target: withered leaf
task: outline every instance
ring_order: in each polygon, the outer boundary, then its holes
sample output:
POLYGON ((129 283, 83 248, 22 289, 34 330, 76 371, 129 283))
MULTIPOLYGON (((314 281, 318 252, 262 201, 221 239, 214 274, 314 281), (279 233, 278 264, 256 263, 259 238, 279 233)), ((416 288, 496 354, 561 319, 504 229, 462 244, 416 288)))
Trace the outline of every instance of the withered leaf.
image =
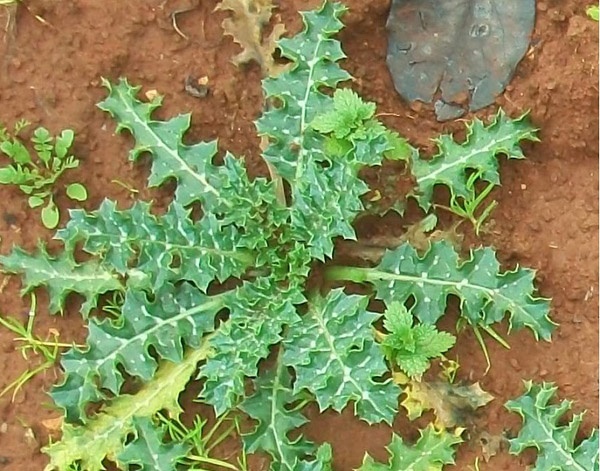
POLYGON ((501 435, 493 435, 483 430, 478 437, 479 444, 481 445, 482 450, 482 454, 485 462, 487 462, 501 450, 503 443, 507 441, 505 437, 501 435))
POLYGON ((269 23, 273 7, 271 0, 224 0, 216 6, 216 10, 228 10, 232 12, 232 16, 221 23, 226 35, 232 36, 235 42, 243 48, 242 52, 233 57, 232 62, 237 66, 254 61, 260 65, 264 75, 274 76, 281 72, 285 66, 275 63, 273 56, 278 40, 285 31, 285 26, 279 23, 275 24, 269 36, 263 37, 263 28, 269 23))
POLYGON ((436 417, 435 426, 441 429, 459 426, 466 427, 477 409, 484 406, 492 400, 493 396, 481 389, 479 383, 468 385, 451 384, 446 382, 440 381, 428 383, 424 382, 410 381, 405 387, 404 392, 406 396, 401 404, 407 411, 410 420, 414 420, 422 415, 427 410, 433 410, 436 417))

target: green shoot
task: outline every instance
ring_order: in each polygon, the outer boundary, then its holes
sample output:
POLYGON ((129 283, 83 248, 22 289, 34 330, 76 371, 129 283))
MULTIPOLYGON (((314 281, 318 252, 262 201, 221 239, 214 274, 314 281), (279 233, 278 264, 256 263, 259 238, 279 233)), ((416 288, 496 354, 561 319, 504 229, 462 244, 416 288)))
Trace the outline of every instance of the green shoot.
MULTIPOLYGON (((501 345, 506 349, 510 349, 510 346, 507 341, 502 338, 491 326, 487 325, 474 325, 472 328, 477 341, 478 342, 483 353, 486 361, 486 369, 483 375, 487 375, 487 374, 491 368, 491 361, 487 347, 480 330, 480 328, 483 330, 501 345)), ((462 331, 466 326, 465 319, 460 318, 457 323, 457 331, 462 331)))
POLYGON ((471 174, 467 180, 466 185, 466 189, 468 193, 467 197, 458 196, 451 192, 450 207, 442 205, 436 204, 434 206, 450 211, 455 214, 470 221, 475 229, 475 232, 479 237, 482 226, 487 219, 498 204, 495 199, 480 212, 479 208, 496 185, 493 183, 488 183, 484 189, 478 194, 475 188, 475 184, 480 178, 483 172, 479 171, 471 174))
POLYGON ((366 143, 375 141, 381 138, 387 144, 382 150, 383 156, 391 160, 407 160, 410 155, 411 149, 406 140, 402 138, 396 133, 389 130, 379 121, 374 118, 376 107, 374 103, 365 102, 358 94, 350 89, 343 88, 335 91, 333 98, 333 109, 318 116, 312 122, 313 129, 327 136, 325 146, 327 153, 333 156, 343 156, 352 150, 360 142, 366 143))
MULTIPOLYGON (((9 159, 10 163, 0 169, 0 184, 15 185, 28 196, 28 205, 32 208, 43 207, 41 211, 41 218, 45 227, 52 229, 57 226, 60 218, 59 210, 54 201, 56 193, 56 182, 66 170, 79 167, 79 160, 69 154, 74 138, 73 130, 63 130, 59 136, 52 137, 47 129, 38 126, 30 140, 37 155, 35 159, 17 135, 30 123, 23 120, 17 122, 12 133, 7 132, 6 128, 0 128, 0 151, 9 159)), ((87 197, 87 190, 81 183, 72 183, 66 186, 66 195, 71 199, 77 201, 85 201, 87 197)))
POLYGON ((430 359, 439 357, 453 346, 456 340, 454 336, 446 332, 439 332, 433 325, 420 323, 422 324, 413 325, 414 320, 413 316, 402 303, 392 302, 384 314, 383 324, 388 333, 384 334, 379 333, 381 338, 381 345, 386 356, 391 363, 397 364, 404 373, 413 379, 420 380, 422 376, 430 367, 430 359))
POLYGON ((447 382, 451 384, 455 382, 456 378, 460 365, 458 359, 454 360, 450 359, 443 355, 441 355, 439 364, 441 369, 440 373, 442 378, 444 378, 447 382))
POLYGON ((157 416, 160 422, 166 429, 169 440, 178 443, 189 444, 189 450, 185 457, 181 458, 177 463, 190 470, 199 471, 207 471, 203 466, 209 465, 234 471, 244 471, 245 468, 239 468, 225 461, 210 457, 211 453, 215 447, 228 437, 235 435, 239 428, 238 419, 235 417, 229 425, 222 427, 226 422, 230 420, 227 415, 220 416, 208 431, 205 430, 207 425, 207 420, 196 417, 191 427, 187 427, 178 418, 169 418, 160 413, 157 416))
POLYGON ((31 306, 28 315, 27 324, 24 326, 21 322, 14 318, 6 318, 0 317, 0 324, 18 336, 13 341, 22 343, 18 347, 24 359, 29 360, 28 355, 30 352, 43 358, 43 362, 39 365, 35 367, 26 369, 20 376, 6 386, 0 393, 0 398, 7 394, 9 391, 13 390, 12 400, 14 401, 15 397, 24 385, 35 376, 54 366, 61 348, 67 348, 72 347, 72 344, 58 343, 58 332, 51 330, 46 340, 42 340, 33 333, 36 313, 36 298, 32 293, 31 298, 31 306))

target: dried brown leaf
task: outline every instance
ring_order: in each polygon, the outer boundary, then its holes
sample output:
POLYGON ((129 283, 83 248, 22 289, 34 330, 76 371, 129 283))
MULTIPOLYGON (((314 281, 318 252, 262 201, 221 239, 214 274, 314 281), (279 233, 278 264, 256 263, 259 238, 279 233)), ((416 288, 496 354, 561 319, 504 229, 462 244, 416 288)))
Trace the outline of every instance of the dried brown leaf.
POLYGON ((44 420, 40 421, 42 425, 47 431, 52 432, 60 431, 63 423, 63 417, 57 417, 44 420))
POLYGON ((411 381, 405 386, 404 392, 406 396, 401 404, 407 410, 410 421, 418 418, 427 410, 433 410, 436 417, 435 426, 440 429, 458 426, 466 426, 473 416, 476 410, 490 402, 494 397, 480 388, 479 383, 468 385, 456 385, 438 381, 430 383, 411 381))
POLYGON ((269 36, 263 37, 263 28, 269 23, 273 7, 271 0, 223 0, 216 8, 216 10, 228 10, 232 12, 232 16, 224 20, 222 24, 225 34, 232 36, 235 42, 243 48, 242 52, 233 57, 232 62, 237 66, 253 61, 257 62, 265 75, 274 76, 281 72, 286 67, 275 63, 273 56, 278 40, 285 31, 285 26, 279 23, 275 24, 269 36))
POLYGON ((508 440, 502 435, 493 435, 487 432, 483 431, 478 435, 478 440, 481 446, 482 450, 482 454, 485 462, 489 461, 491 457, 495 456, 502 448, 503 443, 508 440))

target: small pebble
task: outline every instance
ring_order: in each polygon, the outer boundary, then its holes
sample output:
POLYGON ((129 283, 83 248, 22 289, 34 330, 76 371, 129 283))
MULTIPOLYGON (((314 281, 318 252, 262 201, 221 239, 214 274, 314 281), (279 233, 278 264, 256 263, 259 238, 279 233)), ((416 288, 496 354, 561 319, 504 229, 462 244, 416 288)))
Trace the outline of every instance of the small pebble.
POLYGON ((515 358, 511 358, 509 361, 510 364, 517 372, 521 370, 521 367, 517 359, 515 358))

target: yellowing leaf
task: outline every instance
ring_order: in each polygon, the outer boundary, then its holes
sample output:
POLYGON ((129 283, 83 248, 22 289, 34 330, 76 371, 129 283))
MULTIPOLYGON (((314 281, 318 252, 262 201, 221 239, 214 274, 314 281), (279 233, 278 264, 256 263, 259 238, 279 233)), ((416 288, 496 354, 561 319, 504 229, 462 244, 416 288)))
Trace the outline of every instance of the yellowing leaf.
POLYGON ((404 389, 406 396, 400 404, 407 410, 410 421, 418 418, 427 410, 433 409, 436 416, 435 426, 441 429, 466 425, 476 410, 490 402, 494 397, 480 388, 479 383, 468 385, 455 385, 439 381, 430 383, 410 381, 404 389))
POLYGON ((221 23, 226 35, 232 36, 235 42, 242 46, 243 51, 235 56, 231 61, 237 66, 253 61, 257 61, 265 75, 276 76, 286 67, 275 63, 273 53, 277 45, 277 41, 285 31, 284 24, 275 24, 270 35, 263 37, 262 31, 265 25, 269 23, 273 6, 270 0, 224 0, 216 6, 216 10, 229 10, 233 12, 232 16, 221 23))

